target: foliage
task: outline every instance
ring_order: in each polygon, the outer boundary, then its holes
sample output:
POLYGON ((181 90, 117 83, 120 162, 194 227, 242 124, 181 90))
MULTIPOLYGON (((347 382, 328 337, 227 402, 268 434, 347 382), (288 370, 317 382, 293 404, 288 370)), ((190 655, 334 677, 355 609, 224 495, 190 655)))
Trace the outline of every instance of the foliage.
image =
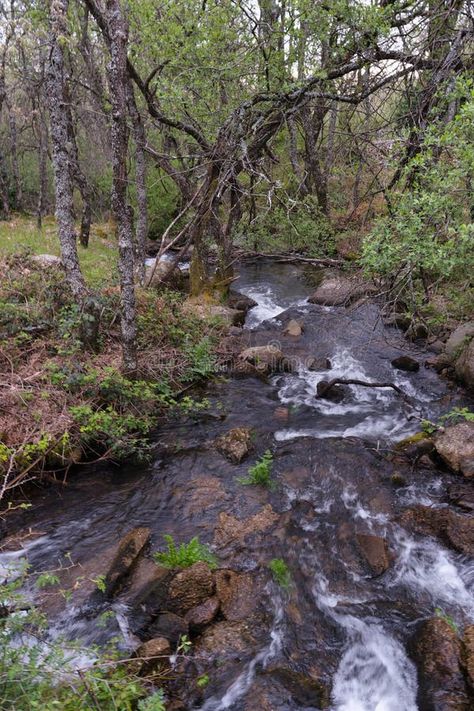
POLYGON ((443 425, 453 425, 463 421, 474 422, 474 412, 472 412, 466 407, 461 408, 455 407, 451 411, 440 417, 437 423, 432 422, 426 419, 422 420, 421 426, 424 433, 430 435, 432 434, 443 425))
POLYGON ((275 484, 272 480, 272 474, 273 456, 270 450, 267 450, 253 466, 249 467, 247 476, 238 478, 241 484, 248 485, 257 485, 271 488, 275 484))
POLYGON ((456 407, 446 414, 439 419, 440 423, 455 424, 462 421, 474 422, 474 413, 467 408, 460 408, 456 407))
POLYGON ((94 410, 90 405, 82 404, 70 408, 71 413, 78 427, 81 438, 86 444, 94 445, 101 443, 112 458, 122 460, 132 457, 139 459, 145 459, 149 451, 149 444, 146 437, 152 426, 152 420, 146 416, 137 416, 131 413, 121 414, 111 404, 103 409, 94 410))
POLYGON ((379 221, 364 242, 363 264, 369 272, 386 276, 398 274, 406 279, 420 280, 425 285, 439 279, 461 279, 474 270, 474 226, 472 222, 472 188, 471 183, 474 166, 474 91, 472 80, 458 83, 457 98, 461 103, 461 107, 455 119, 447 124, 435 121, 425 137, 421 151, 411 160, 406 169, 406 175, 414 176, 411 188, 397 194, 390 215, 379 221))
POLYGON ((279 558, 274 558, 269 562, 268 567, 270 570, 275 581, 281 587, 285 589, 289 587, 291 583, 291 574, 289 570, 287 565, 283 559, 279 558))
POLYGON ((217 559, 208 546, 200 543, 198 537, 194 537, 187 543, 182 543, 177 547, 171 535, 164 535, 167 546, 167 551, 155 552, 153 556, 156 562, 168 568, 187 568, 200 561, 206 562, 212 570, 217 567, 217 559))
POLYGON ((459 628, 457 624, 452 617, 444 612, 442 608, 436 607, 435 612, 436 616, 445 621, 459 637, 459 628))
MULTIPOLYGON (((149 697, 143 681, 128 674, 125 667, 93 650, 82 650, 77 646, 59 639, 52 641, 47 635, 47 619, 24 598, 20 590, 26 580, 27 574, 24 570, 15 581, 0 584, 0 644, 2 651, 0 658, 0 707, 6 711, 29 711, 36 709, 43 711, 87 711, 92 708, 99 708, 104 711, 131 711, 137 708, 143 711, 165 711, 164 698, 161 690, 149 697), (97 657, 93 666, 77 671, 74 661, 92 655, 97 657)), ((55 576, 45 573, 38 577, 37 584, 54 584, 55 576)))
POLYGON ((240 226, 236 239, 244 248, 257 251, 278 252, 282 251, 301 252, 306 253, 311 256, 333 256, 335 252, 334 232, 328 219, 321 212, 314 197, 310 196, 302 200, 287 200, 287 204, 278 202, 269 209, 263 209, 249 226, 240 226))

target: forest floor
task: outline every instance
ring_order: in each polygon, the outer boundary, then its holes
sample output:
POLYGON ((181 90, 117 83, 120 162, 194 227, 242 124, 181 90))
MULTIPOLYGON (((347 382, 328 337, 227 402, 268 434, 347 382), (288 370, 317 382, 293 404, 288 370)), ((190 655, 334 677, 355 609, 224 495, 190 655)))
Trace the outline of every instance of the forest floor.
POLYGON ((79 248, 83 272, 100 305, 100 337, 95 350, 85 349, 80 339, 84 318, 68 291, 60 265, 35 262, 34 254, 59 254, 53 219, 47 219, 40 233, 32 220, 17 218, 0 224, 0 370, 2 374, 0 392, 0 468, 1 472, 0 499, 9 497, 15 489, 41 474, 44 479, 62 479, 73 463, 109 458, 116 461, 147 458, 149 450, 148 434, 162 416, 202 409, 207 403, 189 397, 192 384, 213 371, 222 327, 221 322, 200 318, 183 309, 184 293, 137 289, 139 377, 132 382, 120 373, 121 356, 119 306, 116 267, 116 247, 106 226, 95 227, 88 249, 79 248))

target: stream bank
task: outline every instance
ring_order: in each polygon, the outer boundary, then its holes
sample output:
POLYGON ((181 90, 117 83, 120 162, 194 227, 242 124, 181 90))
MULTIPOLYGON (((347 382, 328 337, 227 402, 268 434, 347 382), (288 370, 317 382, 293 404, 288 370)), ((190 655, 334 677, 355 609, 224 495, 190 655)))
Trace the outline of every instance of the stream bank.
POLYGON ((450 471, 433 451, 415 440, 402 448, 396 443, 418 432, 421 419, 434 421, 454 407, 470 406, 464 392, 423 364, 428 356, 421 345, 407 342, 398 329, 384 326, 378 305, 364 299, 347 307, 307 303, 313 289, 298 265, 244 265, 237 288, 258 302, 247 317, 246 328, 228 336, 229 369, 207 386, 210 411, 165 425, 153 436, 154 452, 151 466, 101 464, 74 479, 63 491, 38 491, 32 511, 14 514, 8 523, 12 541, 29 527, 32 537, 21 550, 3 554, 4 565, 27 556, 34 570, 49 570, 65 564, 60 587, 72 587, 79 576, 84 580, 69 603, 53 591, 40 600, 52 621, 51 634, 102 644, 119 633, 124 654, 155 638, 167 639, 173 650, 181 634, 188 634, 194 643, 190 653, 178 658, 166 681, 171 709, 252 711, 256 708, 286 710, 328 708, 347 711, 409 711, 436 708, 469 709, 472 699, 468 673, 460 665, 461 642, 449 637, 447 619, 468 632, 474 619, 472 513, 458 502, 472 501, 469 479, 450 471), (181 542, 196 536, 211 546, 218 559, 218 570, 207 574, 200 568, 184 575, 164 571, 150 559, 150 552, 162 549, 164 533, 181 542), (137 528, 147 538, 115 589, 100 599, 93 581, 111 569, 119 542, 137 528), (317 384, 333 376, 397 384, 409 398, 409 403, 390 390, 346 386, 339 402, 315 397, 317 384), (269 346, 285 355, 286 366, 268 375, 234 368, 243 350, 269 346), (239 480, 268 448, 273 453, 273 488, 245 486, 239 480), (222 454, 222 436, 237 428, 252 431, 242 458, 222 454), (268 565, 274 558, 286 561, 292 584, 282 588, 272 578, 268 565), (397 371, 390 362, 403 354, 421 364, 416 372, 397 371), (426 652, 429 647, 441 650, 448 636, 450 665, 426 652), (205 603, 199 622, 186 615, 205 603), (105 628, 98 623, 104 611, 113 612, 105 628), (199 597, 185 598, 189 589, 202 591, 199 597), (207 676, 204 687, 195 680, 207 676))

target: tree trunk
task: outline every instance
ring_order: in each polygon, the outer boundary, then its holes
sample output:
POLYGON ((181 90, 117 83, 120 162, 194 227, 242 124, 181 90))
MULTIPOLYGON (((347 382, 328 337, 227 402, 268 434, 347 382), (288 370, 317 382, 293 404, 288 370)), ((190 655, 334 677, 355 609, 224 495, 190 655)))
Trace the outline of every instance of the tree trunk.
POLYGON ((92 218, 91 199, 91 192, 88 185, 87 180, 81 168, 79 158, 79 153, 74 128, 71 104, 71 99, 69 93, 66 88, 67 108, 68 140, 69 144, 70 160, 71 177, 73 185, 75 183, 81 195, 82 205, 83 206, 79 239, 82 246, 87 248, 89 243, 90 231, 92 218))
POLYGON ((68 284, 77 300, 82 302, 86 294, 86 286, 79 266, 74 219, 70 156, 68 150, 68 128, 63 45, 67 32, 66 19, 68 0, 55 0, 50 7, 50 52, 47 73, 47 92, 49 103, 50 120, 53 151, 52 155, 55 180, 56 208, 56 215, 62 260, 68 284))
POLYGON ((112 109, 112 122, 111 131, 113 174, 112 207, 117 226, 119 250, 119 266, 121 293, 121 319, 123 366, 124 372, 132 377, 137 372, 136 322, 136 313, 134 275, 134 258, 131 210, 127 202, 127 168, 126 164, 128 143, 127 112, 127 87, 128 83, 127 60, 128 26, 121 9, 120 0, 107 0, 108 29, 110 40, 110 60, 108 76, 112 109))
POLYGON ((47 176, 47 145, 48 141, 47 130, 43 117, 39 108, 37 111, 38 115, 36 124, 37 134, 38 173, 39 177, 39 186, 37 204, 37 225, 39 230, 42 230, 42 220, 46 210, 47 176))
POLYGON ((145 267, 146 245, 148 233, 148 216, 147 201, 146 178, 147 173, 145 152, 146 140, 145 128, 136 103, 132 86, 129 79, 127 84, 128 100, 128 108, 132 123, 135 146, 135 167, 136 189, 138 215, 136 223, 135 236, 135 249, 136 269, 139 282, 142 284, 145 276, 145 267))
POLYGON ((301 120, 304 131, 305 143, 305 161, 306 177, 304 182, 306 191, 308 193, 316 195, 319 206, 323 214, 327 214, 328 209, 327 190, 327 186, 323 172, 321 169, 318 154, 317 142, 323 125, 325 115, 327 111, 327 107, 320 103, 313 111, 307 106, 303 107, 300 112, 301 120))
POLYGON ((21 211, 23 206, 22 191, 22 187, 18 162, 18 135, 16 121, 14 112, 8 100, 6 100, 5 103, 7 108, 10 132, 11 150, 11 160, 15 198, 14 205, 16 210, 21 211))

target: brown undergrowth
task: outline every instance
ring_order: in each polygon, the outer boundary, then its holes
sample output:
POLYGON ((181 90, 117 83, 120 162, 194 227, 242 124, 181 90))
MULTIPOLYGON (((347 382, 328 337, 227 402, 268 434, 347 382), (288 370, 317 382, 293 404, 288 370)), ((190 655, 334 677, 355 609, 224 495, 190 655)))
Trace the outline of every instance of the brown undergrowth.
POLYGON ((117 287, 107 287, 93 295, 99 304, 100 318, 99 336, 94 350, 85 350, 80 339, 83 315, 68 291, 61 268, 55 265, 42 266, 25 255, 9 255, 0 260, 0 500, 32 479, 64 476, 71 464, 86 460, 108 458, 118 461, 131 458, 144 459, 148 452, 148 434, 159 417, 184 409, 188 411, 204 405, 186 397, 179 399, 177 393, 187 390, 192 382, 212 372, 221 326, 198 318, 183 310, 183 295, 169 291, 137 290, 140 369, 137 380, 129 380, 120 373, 121 352, 119 334, 119 293, 117 287))

